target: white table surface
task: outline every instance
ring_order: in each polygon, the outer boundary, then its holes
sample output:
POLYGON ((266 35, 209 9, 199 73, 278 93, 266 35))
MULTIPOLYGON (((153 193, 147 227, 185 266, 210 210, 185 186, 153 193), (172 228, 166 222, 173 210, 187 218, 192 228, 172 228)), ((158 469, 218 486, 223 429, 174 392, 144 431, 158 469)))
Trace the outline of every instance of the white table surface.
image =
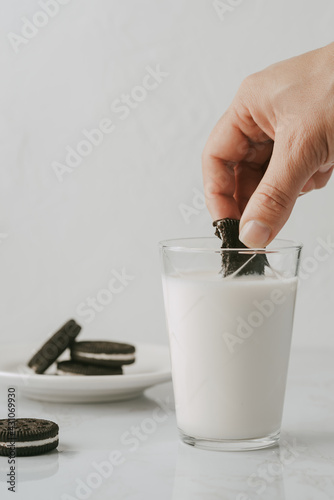
POLYGON ((8 471, 7 459, 0 456, 0 498, 62 500, 84 499, 173 500, 201 499, 208 500, 220 499, 247 500, 259 499, 280 500, 325 500, 334 498, 334 351, 296 351, 292 350, 280 446, 270 449, 245 452, 212 452, 195 449, 178 441, 171 383, 167 383, 148 390, 143 397, 124 402, 105 404, 70 405, 36 402, 19 396, 17 410, 19 417, 29 416, 52 419, 60 425, 60 444, 58 450, 39 457, 17 458, 17 493, 7 492, 5 475, 8 471), (103 465, 106 478, 97 471, 103 465), (111 458, 118 464, 111 469, 111 458), (139 431, 138 438, 132 436, 139 431))

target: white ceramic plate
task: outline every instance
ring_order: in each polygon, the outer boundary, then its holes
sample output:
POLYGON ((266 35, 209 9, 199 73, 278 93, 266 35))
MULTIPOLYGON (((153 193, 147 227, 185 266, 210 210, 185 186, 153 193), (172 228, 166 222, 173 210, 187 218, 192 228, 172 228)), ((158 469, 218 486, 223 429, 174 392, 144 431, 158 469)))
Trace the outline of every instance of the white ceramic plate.
MULTIPOLYGON (((40 375, 33 373, 27 368, 26 363, 34 352, 31 345, 4 346, 0 348, 0 382, 9 386, 11 385, 19 389, 21 394, 31 399, 54 402, 67 403, 82 403, 105 402, 128 399, 139 396, 146 389, 157 384, 171 380, 171 373, 169 353, 168 347, 156 345, 133 343, 136 347, 136 360, 134 364, 123 367, 124 375, 102 376, 61 376, 55 375, 55 365, 49 368, 46 373, 40 375)), ((67 359, 69 355, 65 353, 58 359, 67 359)))

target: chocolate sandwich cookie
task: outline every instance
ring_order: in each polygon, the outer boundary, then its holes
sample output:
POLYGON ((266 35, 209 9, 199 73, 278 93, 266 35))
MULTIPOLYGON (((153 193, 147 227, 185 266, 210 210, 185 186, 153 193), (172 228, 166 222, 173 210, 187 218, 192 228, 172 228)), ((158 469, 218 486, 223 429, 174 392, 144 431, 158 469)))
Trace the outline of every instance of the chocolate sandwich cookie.
POLYGON ((71 345, 71 359, 82 363, 112 367, 115 366, 120 366, 134 363, 135 359, 135 348, 133 345, 122 343, 106 341, 83 341, 79 342, 76 342, 71 345))
POLYGON ((123 371, 121 366, 115 366, 111 367, 86 364, 74 361, 63 361, 57 363, 57 375, 75 375, 91 376, 116 375, 122 375, 123 371))
POLYGON ((72 318, 60 328, 41 348, 28 362, 28 366, 33 369, 36 373, 41 374, 66 350, 78 335, 82 327, 76 323, 72 318))
MULTIPOLYGON (((222 267, 221 271, 224 277, 225 277, 238 271, 237 276, 257 274, 263 275, 265 267, 268 263, 267 259, 265 254, 246 253, 231 250, 230 252, 222 252, 222 267)), ((225 218, 213 222, 213 225, 216 229, 215 233, 222 241, 221 249, 248 249, 239 239, 239 225, 240 221, 236 219, 225 218)))
POLYGON ((22 418, 20 419, 8 419, 0 420, 0 455, 13 457, 18 456, 30 456, 43 454, 53 449, 57 448, 59 441, 59 428, 57 424, 52 421, 32 418, 22 418))

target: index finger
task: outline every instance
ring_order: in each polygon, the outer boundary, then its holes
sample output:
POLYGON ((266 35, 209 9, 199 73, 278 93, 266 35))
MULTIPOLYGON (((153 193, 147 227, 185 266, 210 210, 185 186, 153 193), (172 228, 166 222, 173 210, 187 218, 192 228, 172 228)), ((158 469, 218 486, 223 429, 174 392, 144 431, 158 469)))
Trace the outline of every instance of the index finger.
POLYGON ((214 220, 221 219, 226 217, 240 219, 241 215, 237 201, 234 196, 236 191, 236 180, 234 167, 242 161, 260 165, 264 164, 270 154, 272 147, 271 140, 258 126, 253 120, 249 113, 245 112, 245 116, 241 119, 230 107, 219 121, 211 133, 203 153, 202 162, 204 189, 207 207, 214 220), (259 148, 255 147, 258 143, 269 144, 259 148))
POLYGON ((240 212, 236 201, 233 196, 235 191, 235 177, 234 168, 237 163, 242 159, 243 155, 238 152, 238 147, 243 138, 241 133, 238 129, 233 127, 229 115, 227 111, 221 118, 211 133, 203 152, 202 161, 202 165, 204 189, 207 207, 211 215, 214 220, 221 219, 227 217, 236 219, 240 219, 240 212))

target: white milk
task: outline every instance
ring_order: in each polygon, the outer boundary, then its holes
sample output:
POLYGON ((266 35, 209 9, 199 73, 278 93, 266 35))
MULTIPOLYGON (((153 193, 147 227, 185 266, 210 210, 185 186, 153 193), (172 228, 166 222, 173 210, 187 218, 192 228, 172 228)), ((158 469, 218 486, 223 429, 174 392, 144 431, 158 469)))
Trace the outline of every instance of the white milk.
POLYGON ((281 423, 292 329, 297 279, 282 280, 260 277, 242 277, 234 279, 223 279, 217 274, 196 272, 179 277, 163 276, 164 296, 171 350, 172 368, 178 426, 188 436, 212 439, 243 439, 260 438, 279 431, 281 423))

